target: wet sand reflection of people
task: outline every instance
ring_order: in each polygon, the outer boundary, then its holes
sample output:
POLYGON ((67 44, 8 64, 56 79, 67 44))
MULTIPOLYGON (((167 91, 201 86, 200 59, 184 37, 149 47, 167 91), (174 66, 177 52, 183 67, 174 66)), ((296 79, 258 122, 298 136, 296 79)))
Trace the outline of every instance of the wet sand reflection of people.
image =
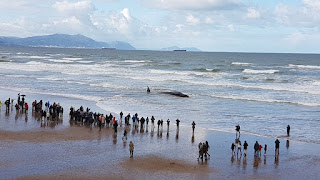
POLYGON ((195 140, 194 135, 193 133, 191 140, 191 141, 193 144, 195 140))
POLYGON ((151 137, 155 136, 154 135, 154 128, 151 128, 151 137))
POLYGON ((278 167, 279 163, 279 156, 277 155, 276 154, 275 159, 274 163, 276 168, 278 167))
POLYGON ((266 155, 264 155, 264 164, 265 166, 267 161, 266 160, 266 155))
POLYGON ((25 121, 27 124, 28 120, 28 114, 26 112, 25 117, 25 121))
POLYGON ((240 169, 241 165, 241 155, 239 158, 237 155, 237 167, 239 167, 240 169))
POLYGON ((113 143, 116 144, 117 144, 117 134, 113 134, 113 143))
POLYGON ((245 170, 247 166, 247 161, 246 156, 244 156, 243 161, 243 169, 245 170))
POLYGON ((256 169, 260 168, 259 167, 260 162, 261 164, 261 157, 259 156, 254 156, 254 158, 253 167, 256 169))
POLYGON ((177 127, 176 136, 175 140, 176 138, 176 142, 178 142, 179 136, 179 129, 177 127))
POLYGON ((232 154, 231 159, 231 163, 233 166, 234 160, 234 156, 232 154))
POLYGON ((288 139, 287 138, 286 143, 286 147, 288 150, 290 143, 288 139))

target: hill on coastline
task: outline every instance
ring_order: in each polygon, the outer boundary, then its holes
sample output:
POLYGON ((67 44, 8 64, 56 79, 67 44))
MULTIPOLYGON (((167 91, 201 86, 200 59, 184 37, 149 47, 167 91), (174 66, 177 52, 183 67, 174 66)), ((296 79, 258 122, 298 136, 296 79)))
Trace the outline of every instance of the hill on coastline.
POLYGON ((79 34, 75 35, 61 34, 51 34, 53 35, 36 36, 24 38, 12 37, 0 37, 0 45, 9 46, 18 46, 41 47, 53 47, 76 48, 93 48, 91 49, 100 48, 115 48, 121 50, 136 50, 133 46, 126 42, 116 41, 108 43, 106 42, 99 42, 85 36, 79 34))

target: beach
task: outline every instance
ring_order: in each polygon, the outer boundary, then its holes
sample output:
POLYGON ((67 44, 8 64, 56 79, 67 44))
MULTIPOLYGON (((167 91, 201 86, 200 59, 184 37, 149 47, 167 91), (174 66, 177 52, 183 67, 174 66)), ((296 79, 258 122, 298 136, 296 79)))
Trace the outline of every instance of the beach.
POLYGON ((228 179, 319 179, 320 160, 319 155, 320 144, 319 113, 320 102, 319 59, 320 55, 300 54, 205 52, 125 51, 116 50, 108 51, 96 49, 28 47, 6 47, 0 46, 0 100, 2 104, 0 115, 0 179, 228 179), (77 110, 81 106, 85 109, 106 115, 111 113, 118 121, 121 110, 124 115, 138 113, 138 117, 155 117, 155 124, 162 119, 163 127, 152 129, 151 124, 142 131, 129 128, 127 142, 122 141, 124 126, 118 126, 118 132, 116 136, 112 128, 102 127, 100 132, 98 127, 70 121, 69 111, 72 106, 77 110), (63 116, 57 121, 41 121, 38 114, 32 111, 31 105, 34 100, 43 100, 43 111, 45 102, 60 104, 64 109, 63 116), (248 156, 231 156, 231 144, 235 142, 236 134, 235 127, 238 123, 241 127, 240 142, 248 141, 248 156), (28 113, 16 111, 14 106, 18 98, 18 93, 25 95, 25 100, 29 105, 28 113), (199 143, 208 141, 210 158, 198 161, 199 143), (254 156, 254 145, 257 140, 263 147, 267 144, 268 149, 259 156, 254 156), (278 137, 280 141, 280 157, 275 157, 275 141, 278 137), (14 103, 6 113, 4 103, 9 97, 14 103), (130 159, 129 148, 129 141, 134 142, 134 156, 130 159), (291 127, 290 138, 286 133, 287 124, 291 127), (194 120, 196 124, 194 135, 191 124, 194 120), (181 121, 177 132, 176 119, 181 121), (167 118, 171 121, 167 132, 167 118), (175 95, 188 95, 183 98, 175 95), (151 93, 146 93, 149 86, 151 93))
MULTIPOLYGON (((180 126, 178 134, 174 120, 171 121, 168 133, 166 123, 164 123, 162 133, 155 128, 153 132, 149 122, 148 133, 146 129, 142 132, 130 129, 127 142, 123 142, 122 138, 124 127, 118 127, 118 134, 114 135, 112 128, 103 127, 100 132, 97 126, 91 127, 80 124, 70 123, 68 117, 68 106, 72 103, 76 107, 91 105, 89 101, 80 100, 64 97, 39 95, 30 93, 26 97, 26 101, 29 105, 35 99, 48 99, 60 103, 64 108, 63 122, 50 126, 36 119, 30 107, 28 114, 16 115, 15 108, 6 114, 4 105, 1 109, 0 121, 1 125, 0 136, 1 145, 0 154, 0 179, 7 179, 240 179, 320 179, 320 167, 319 144, 294 141, 287 137, 279 135, 280 145, 280 151, 279 160, 275 159, 274 138, 253 135, 241 133, 240 141, 246 140, 249 144, 247 157, 241 156, 232 156, 230 146, 235 140, 235 133, 221 132, 196 127, 193 136, 191 126, 180 126), (209 141, 210 148, 208 153, 212 156, 207 160, 198 160, 198 143, 209 141), (268 145, 267 153, 255 158, 253 147, 255 141, 268 145), (129 158, 129 141, 134 142, 134 158, 129 158)), ((18 93, 17 92, 1 90, 1 101, 18 93)), ((99 107, 91 106, 90 109, 99 110, 99 107)))

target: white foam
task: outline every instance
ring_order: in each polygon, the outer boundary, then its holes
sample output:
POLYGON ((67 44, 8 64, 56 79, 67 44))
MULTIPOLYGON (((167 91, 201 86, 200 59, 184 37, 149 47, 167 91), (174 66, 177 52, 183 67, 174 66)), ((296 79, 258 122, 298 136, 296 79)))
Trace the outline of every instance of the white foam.
POLYGON ((79 63, 86 64, 93 63, 95 61, 76 61, 79 63))
POLYGON ((22 55, 28 55, 30 53, 19 52, 15 54, 22 55))
POLYGON ((271 70, 257 70, 249 69, 245 69, 244 68, 243 73, 254 74, 272 74, 280 72, 278 71, 280 70, 275 70, 269 69, 271 70))
POLYGON ((73 61, 64 59, 46 59, 51 62, 62 63, 73 63, 73 61))
POLYGON ((43 77, 39 78, 35 78, 39 80, 52 81, 63 81, 68 80, 66 78, 62 78, 52 77, 43 77))
POLYGON ((55 93, 41 93, 39 94, 44 94, 58 96, 70 98, 79 99, 89 101, 98 102, 104 98, 97 96, 79 95, 81 94, 71 94, 55 93))
POLYGON ((289 67, 294 68, 309 69, 320 69, 320 66, 312 65, 297 65, 289 64, 289 67))
POLYGON ((115 84, 105 83, 100 83, 96 84, 92 83, 93 84, 89 84, 90 86, 97 87, 101 87, 115 89, 133 89, 128 86, 119 85, 115 84))
POLYGON ((73 58, 70 57, 66 58, 62 58, 65 60, 74 61, 78 61, 84 59, 82 58, 73 58))
POLYGON ((75 84, 86 85, 88 83, 83 82, 73 81, 67 81, 68 84, 75 84))
POLYGON ((45 59, 49 57, 45 56, 26 56, 27 58, 38 59, 45 59))
POLYGON ((147 60, 125 60, 125 62, 132 63, 140 63, 151 62, 153 61, 147 60))
MULTIPOLYGON (((151 72, 149 73, 158 74, 163 74, 178 75, 181 77, 183 77, 193 75, 204 76, 208 74, 209 73, 203 72, 187 71, 177 71, 161 70, 157 70, 153 69, 149 71, 151 72)), ((212 68, 211 72, 213 70, 212 68)))
POLYGON ((249 66, 254 65, 252 63, 248 63, 238 62, 233 62, 230 64, 234 65, 245 66, 249 66))
POLYGON ((23 75, 4 75, 8 77, 21 78, 28 78, 31 76, 23 75))
POLYGON ((307 102, 289 101, 285 100, 271 99, 265 99, 257 97, 247 97, 233 96, 215 95, 211 95, 212 97, 219 98, 228 99, 237 100, 254 101, 260 102, 277 103, 282 103, 293 104, 307 106, 311 106, 316 107, 320 106, 320 103, 312 102, 307 102))
POLYGON ((311 84, 318 86, 320 86, 320 80, 316 81, 315 81, 311 84))

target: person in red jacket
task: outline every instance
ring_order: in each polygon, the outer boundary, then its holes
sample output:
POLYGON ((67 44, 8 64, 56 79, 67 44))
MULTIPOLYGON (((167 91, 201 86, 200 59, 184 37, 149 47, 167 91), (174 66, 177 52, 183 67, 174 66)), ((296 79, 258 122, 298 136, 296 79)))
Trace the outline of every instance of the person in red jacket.
POLYGON ((29 107, 27 103, 25 103, 25 107, 26 113, 28 111, 28 107, 29 107))

